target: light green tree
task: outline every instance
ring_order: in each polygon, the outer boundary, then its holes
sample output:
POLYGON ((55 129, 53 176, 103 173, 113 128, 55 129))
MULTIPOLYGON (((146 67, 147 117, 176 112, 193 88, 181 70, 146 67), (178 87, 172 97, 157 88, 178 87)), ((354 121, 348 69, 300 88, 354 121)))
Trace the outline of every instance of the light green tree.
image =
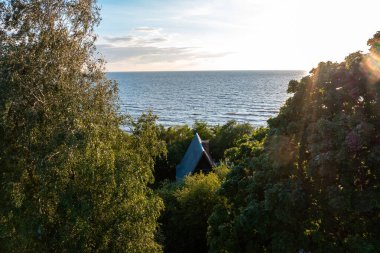
POLYGON ((225 165, 214 168, 214 171, 206 175, 201 173, 188 176, 181 182, 165 183, 158 191, 160 195, 164 200, 165 204, 165 209, 159 221, 162 223, 161 230, 165 252, 182 253, 198 252, 203 253, 208 252, 207 237, 207 229, 208 225, 207 221, 215 206, 224 204, 224 199, 216 193, 229 170, 225 165))
POLYGON ((131 125, 132 134, 125 134, 119 127, 125 121, 118 113, 116 84, 106 79, 103 70, 103 62, 96 55, 94 27, 100 22, 98 6, 93 0, 0 0, 0 204, 0 252, 160 252, 161 248, 154 240, 158 217, 163 203, 146 185, 153 182, 152 168, 154 158, 164 150, 162 144, 157 138, 155 119, 151 114, 144 115, 131 125))

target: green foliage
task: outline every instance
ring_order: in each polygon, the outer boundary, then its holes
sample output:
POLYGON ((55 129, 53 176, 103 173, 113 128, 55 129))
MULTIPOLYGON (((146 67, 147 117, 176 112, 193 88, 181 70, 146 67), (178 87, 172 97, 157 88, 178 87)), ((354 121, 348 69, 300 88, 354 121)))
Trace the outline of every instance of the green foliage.
POLYGON ((194 136, 193 131, 186 125, 182 126, 176 126, 167 128, 161 127, 159 133, 159 138, 165 142, 167 151, 167 155, 162 157, 158 157, 155 162, 154 171, 156 182, 156 187, 161 182, 165 180, 175 180, 175 175, 176 165, 179 164, 187 149, 191 141, 194 136))
POLYGON ((126 134, 118 127, 125 122, 118 114, 116 85, 104 77, 102 61, 95 57, 93 28, 99 21, 98 8, 93 0, 71 0, 45 1, 25 0, 1 1, 0 6, 0 208, 0 252, 160 252, 161 248, 154 240, 158 217, 163 206, 162 200, 146 186, 153 181, 152 169, 154 158, 164 153, 163 144, 158 138, 154 117, 150 114, 144 115, 136 122, 131 122, 132 134, 126 134))
POLYGON ((214 138, 215 134, 215 129, 214 127, 210 127, 206 122, 198 121, 197 121, 193 124, 192 128, 193 134, 198 133, 202 140, 210 140, 214 138))
POLYGON ((248 134, 248 135, 252 133, 254 129, 252 125, 245 123, 240 124, 232 120, 221 126, 216 126, 213 131, 215 132, 214 136, 210 141, 210 151, 213 158, 218 161, 224 158, 224 151, 234 146, 235 146, 236 142, 241 139, 244 135, 248 134))
POLYGON ((343 63, 322 62, 300 81, 290 81, 288 91, 294 94, 281 109, 278 116, 268 121, 268 130, 266 138, 246 137, 241 140, 239 146, 226 151, 226 155, 233 167, 226 180, 222 185, 219 193, 227 199, 226 203, 218 206, 210 217, 208 238, 211 252, 297 252, 301 250, 313 252, 378 252, 380 248, 379 238, 380 216, 380 158, 380 106, 379 102, 380 70, 378 66, 379 53, 378 48, 379 32, 368 43, 371 47, 369 55, 358 52, 349 55, 343 63))
POLYGON ((207 220, 215 205, 222 203, 224 199, 219 196, 216 193, 228 169, 224 166, 216 169, 217 173, 209 173, 208 175, 198 174, 186 177, 183 183, 166 183, 159 190, 160 196, 164 199, 165 205, 165 210, 160 220, 162 224, 161 231, 164 237, 164 246, 165 252, 174 252, 178 253, 191 252, 207 252, 207 220))

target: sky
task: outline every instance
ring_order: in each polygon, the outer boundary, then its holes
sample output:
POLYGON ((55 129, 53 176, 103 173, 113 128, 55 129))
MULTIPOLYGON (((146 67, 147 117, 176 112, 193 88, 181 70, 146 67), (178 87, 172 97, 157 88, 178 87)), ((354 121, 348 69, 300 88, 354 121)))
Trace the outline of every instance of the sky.
POLYGON ((139 0, 98 0, 101 10, 102 21, 97 30, 98 35, 97 48, 107 62, 106 67, 107 71, 160 71, 205 70, 310 70, 322 61, 341 61, 350 53, 360 50, 365 52, 368 48, 367 41, 375 32, 380 30, 380 0, 139 0))

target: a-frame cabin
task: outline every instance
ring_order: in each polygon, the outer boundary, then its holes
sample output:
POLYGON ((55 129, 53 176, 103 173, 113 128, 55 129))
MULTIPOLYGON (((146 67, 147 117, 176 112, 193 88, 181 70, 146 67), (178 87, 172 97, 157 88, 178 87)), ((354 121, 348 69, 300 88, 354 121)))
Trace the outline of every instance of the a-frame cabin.
POLYGON ((180 163, 176 167, 176 180, 182 180, 185 176, 196 173, 202 171, 203 173, 207 173, 211 171, 214 164, 209 153, 208 146, 208 141, 202 141, 198 134, 196 133, 185 154, 183 158, 180 163))

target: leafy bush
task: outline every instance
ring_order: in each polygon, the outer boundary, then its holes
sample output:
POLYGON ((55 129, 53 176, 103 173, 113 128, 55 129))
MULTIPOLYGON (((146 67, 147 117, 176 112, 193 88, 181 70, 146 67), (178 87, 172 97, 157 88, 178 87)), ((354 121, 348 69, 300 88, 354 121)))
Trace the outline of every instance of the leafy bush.
POLYGON ((215 193, 219 188, 223 178, 229 170, 225 166, 221 166, 213 172, 206 175, 202 174, 198 174, 186 177, 184 181, 179 183, 166 183, 158 190, 159 194, 164 200, 165 206, 165 210, 160 220, 162 224, 161 228, 161 232, 164 238, 164 246, 165 252, 175 252, 179 253, 192 252, 208 252, 206 232, 207 234, 207 220, 215 205, 223 202, 223 199, 215 193))

